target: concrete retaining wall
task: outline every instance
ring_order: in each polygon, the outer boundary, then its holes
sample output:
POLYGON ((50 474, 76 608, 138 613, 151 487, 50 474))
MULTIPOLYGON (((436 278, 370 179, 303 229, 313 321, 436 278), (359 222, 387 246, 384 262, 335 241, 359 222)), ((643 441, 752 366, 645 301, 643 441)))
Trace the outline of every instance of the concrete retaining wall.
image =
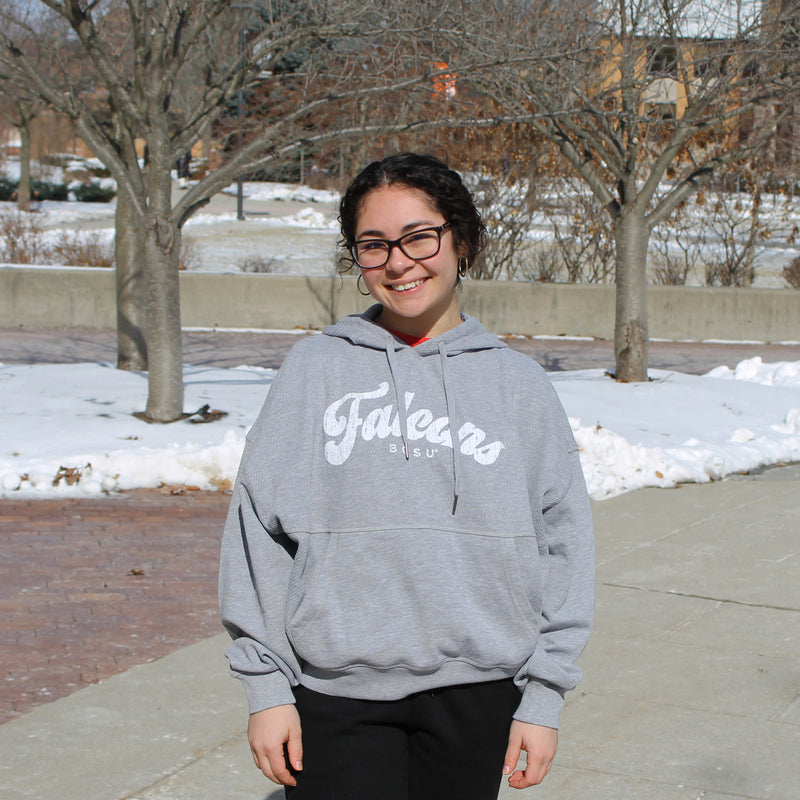
MULTIPOLYGON (((364 310, 372 301, 357 294, 354 279, 240 274, 181 273, 182 324, 186 327, 289 329, 300 327, 320 328, 346 314, 364 310)), ((800 291, 785 289, 717 289, 656 286, 648 290, 650 337, 669 340, 800 341, 800 291)), ((557 335, 614 338, 614 290, 613 286, 466 282, 461 296, 461 309, 478 317, 490 331, 528 335, 557 335)), ((47 328, 64 327, 115 328, 115 282, 112 270, 80 268, 42 268, 0 267, 0 327, 47 328)))

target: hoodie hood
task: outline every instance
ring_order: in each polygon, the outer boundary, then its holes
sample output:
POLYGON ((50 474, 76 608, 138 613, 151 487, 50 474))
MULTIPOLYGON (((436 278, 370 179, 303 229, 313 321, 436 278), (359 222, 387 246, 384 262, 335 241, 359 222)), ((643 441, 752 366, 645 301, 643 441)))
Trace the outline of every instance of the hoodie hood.
MULTIPOLYGON (((335 324, 325 328, 322 334, 344 339, 355 345, 381 350, 399 350, 410 347, 375 322, 382 310, 382 304, 375 304, 361 314, 347 316, 335 324)), ((437 355, 442 344, 449 356, 454 356, 467 352, 506 348, 507 346, 492 334, 488 333, 475 318, 462 314, 462 323, 456 327, 413 348, 416 353, 421 356, 437 355)))
MULTIPOLYGON (((413 347, 414 353, 421 357, 439 357, 441 364, 442 385, 448 417, 452 424, 459 420, 456 395, 453 391, 448 362, 449 358, 480 351, 507 348, 496 336, 488 333, 476 319, 462 314, 462 324, 413 347)), ((382 310, 382 304, 375 304, 362 314, 348 316, 323 330, 324 335, 345 339, 354 345, 385 352, 391 377, 393 391, 398 409, 405 407, 401 400, 405 395, 401 383, 396 355, 397 351, 413 349, 410 346, 379 325, 376 320, 382 310)), ((453 497, 452 514, 456 513, 461 484, 455 448, 451 449, 451 462, 453 485, 453 497)), ((405 415, 400 415, 401 425, 401 436, 405 458, 409 459, 409 439, 405 415)))

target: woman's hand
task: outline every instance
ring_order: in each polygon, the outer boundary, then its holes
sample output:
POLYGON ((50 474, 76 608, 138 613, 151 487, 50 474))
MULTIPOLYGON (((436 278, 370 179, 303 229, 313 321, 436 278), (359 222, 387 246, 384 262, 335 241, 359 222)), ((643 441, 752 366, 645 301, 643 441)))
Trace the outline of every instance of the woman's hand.
POLYGON ((288 763, 293 771, 298 772, 302 770, 302 744, 300 718, 295 706, 290 704, 273 707, 250 715, 248 726, 248 738, 255 763, 268 779, 278 784, 292 786, 296 786, 296 779, 289 770, 284 751, 284 744, 288 755, 288 763))
POLYGON ((509 786, 520 789, 540 784, 549 770, 557 750, 558 740, 558 731, 552 728, 525 723, 513 719, 510 730, 508 747, 504 759, 503 775, 509 775, 509 786), (527 754, 527 764, 525 770, 514 771, 523 749, 527 754))

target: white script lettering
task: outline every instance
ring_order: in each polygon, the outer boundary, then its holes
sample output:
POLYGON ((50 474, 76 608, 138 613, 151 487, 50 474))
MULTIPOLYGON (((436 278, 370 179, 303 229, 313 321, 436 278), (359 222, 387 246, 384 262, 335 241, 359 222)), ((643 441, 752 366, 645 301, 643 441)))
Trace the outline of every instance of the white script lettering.
MULTIPOLYGON (((401 438, 400 418, 393 403, 362 411, 364 402, 385 397, 389 391, 389 382, 381 382, 376 390, 369 392, 352 392, 328 405, 323 418, 323 430, 330 439, 325 443, 325 458, 331 464, 337 466, 345 463, 351 454, 359 435, 363 441, 368 442, 374 439, 401 438)), ((435 417, 430 409, 424 408, 409 412, 415 393, 405 392, 406 433, 409 441, 424 440, 431 444, 453 448, 453 441, 447 417, 435 417)), ((484 444, 487 433, 469 421, 458 430, 459 452, 474 459, 478 464, 489 465, 495 462, 505 445, 499 441, 484 444)), ((425 448, 425 454, 431 458, 435 451, 425 448)), ((414 449, 414 456, 421 455, 423 451, 414 449)), ((395 445, 391 445, 390 452, 394 452, 395 445)))

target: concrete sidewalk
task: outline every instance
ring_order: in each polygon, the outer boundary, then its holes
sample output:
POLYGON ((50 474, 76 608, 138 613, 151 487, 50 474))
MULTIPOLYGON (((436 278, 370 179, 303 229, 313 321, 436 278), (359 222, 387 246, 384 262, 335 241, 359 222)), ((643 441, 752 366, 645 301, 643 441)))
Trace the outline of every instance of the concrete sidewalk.
MULTIPOLYGON (((675 490, 643 490, 594 505, 598 550, 598 593, 596 630, 582 661, 587 677, 569 700, 563 716, 560 750, 554 767, 543 786, 520 793, 504 787, 501 800, 528 796, 548 800, 795 800, 800 794, 800 580, 800 464, 708 485, 687 485, 675 490)), ((246 712, 242 690, 226 673, 225 635, 219 635, 81 690, 0 727, 0 798, 48 800, 216 800, 276 800, 283 795, 254 768, 245 738, 246 712)))

